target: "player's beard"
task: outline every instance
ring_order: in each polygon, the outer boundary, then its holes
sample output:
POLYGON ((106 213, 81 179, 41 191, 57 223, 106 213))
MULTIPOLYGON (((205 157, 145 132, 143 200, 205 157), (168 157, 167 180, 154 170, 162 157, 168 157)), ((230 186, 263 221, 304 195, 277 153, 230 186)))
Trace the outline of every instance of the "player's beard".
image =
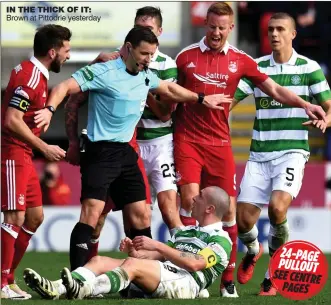
POLYGON ((58 53, 52 62, 50 66, 50 71, 57 73, 59 73, 61 69, 61 63, 59 59, 59 55, 58 53))

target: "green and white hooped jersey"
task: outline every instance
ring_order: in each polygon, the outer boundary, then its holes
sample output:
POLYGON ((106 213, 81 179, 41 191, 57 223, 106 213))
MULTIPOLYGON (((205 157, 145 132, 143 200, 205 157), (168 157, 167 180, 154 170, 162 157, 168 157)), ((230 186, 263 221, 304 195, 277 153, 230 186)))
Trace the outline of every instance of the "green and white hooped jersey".
MULTIPOLYGON (((138 142, 143 141, 144 143, 149 142, 156 142, 152 140, 158 139, 161 137, 169 136, 172 140, 173 128, 172 119, 168 120, 167 122, 163 122, 157 118, 147 105, 146 105, 142 116, 137 126, 137 138, 138 142)), ((149 68, 162 80, 172 82, 177 82, 177 66, 175 61, 170 57, 164 54, 157 49, 157 50, 152 59, 149 68)))
POLYGON ((202 227, 198 226, 188 226, 179 231, 169 240, 168 245, 171 247, 183 252, 188 252, 196 254, 201 250, 208 247, 216 254, 217 261, 216 264, 209 268, 195 272, 191 272, 191 274, 201 289, 209 287, 222 273, 226 268, 228 264, 232 247, 232 243, 227 232, 223 231, 221 221, 214 224, 202 227))
MULTIPOLYGON (((274 100, 256 87, 248 79, 241 79, 234 97, 236 100, 241 101, 249 95, 254 94, 256 109, 256 115, 254 123, 249 160, 259 162, 269 161, 280 157, 289 152, 298 152, 303 154, 308 160, 309 156, 308 131, 307 127, 301 125, 308 119, 304 109, 292 107, 278 102, 274 100)), ((293 49, 293 53, 289 61, 284 64, 279 64, 274 61, 272 54, 256 59, 260 71, 265 73, 278 84, 290 90, 308 102, 312 102, 313 98, 320 104, 331 98, 331 91, 319 64, 315 61, 300 55, 293 49)))

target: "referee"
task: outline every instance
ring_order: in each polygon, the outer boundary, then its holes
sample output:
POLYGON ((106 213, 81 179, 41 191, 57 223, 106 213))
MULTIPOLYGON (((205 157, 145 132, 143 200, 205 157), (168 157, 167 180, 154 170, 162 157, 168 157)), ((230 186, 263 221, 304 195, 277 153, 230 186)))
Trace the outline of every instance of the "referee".
MULTIPOLYGON (((148 67, 152 57, 158 47, 158 40, 154 33, 147 27, 135 26, 126 36, 124 44, 128 51, 128 57, 124 59, 120 57, 115 60, 84 67, 73 74, 71 78, 61 83, 52 90, 47 106, 52 106, 54 111, 67 94, 73 94, 89 90, 88 121, 88 142, 86 148, 84 160, 81 160, 81 177, 82 183, 81 200, 82 206, 80 219, 72 231, 70 243, 70 261, 72 270, 86 263, 89 251, 91 236, 105 205, 108 190, 110 190, 114 202, 122 202, 124 211, 128 204, 135 205, 135 209, 149 217, 145 200, 146 196, 143 178, 137 163, 138 156, 132 147, 128 143, 132 137, 137 123, 143 112, 149 90, 157 94, 164 95, 167 99, 181 103, 201 103, 210 108, 224 110, 220 103, 230 103, 231 99, 222 95, 214 95, 206 96, 192 92, 173 83, 160 80, 148 67)), ((48 108, 39 113, 38 125, 48 125, 52 115, 48 108)), ((151 236, 150 227, 131 230, 132 238, 140 235, 151 236)))

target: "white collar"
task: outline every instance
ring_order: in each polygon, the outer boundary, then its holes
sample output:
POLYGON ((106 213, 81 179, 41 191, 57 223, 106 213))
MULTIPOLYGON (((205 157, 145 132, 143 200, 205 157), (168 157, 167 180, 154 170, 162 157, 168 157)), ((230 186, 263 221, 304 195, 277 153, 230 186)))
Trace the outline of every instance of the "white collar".
POLYGON ((157 48, 151 60, 151 61, 155 62, 159 54, 159 51, 158 46, 157 48))
MULTIPOLYGON (((298 56, 297 52, 293 49, 292 49, 293 51, 291 57, 288 62, 284 63, 281 64, 295 66, 295 64, 297 60, 298 56)), ((273 53, 271 53, 270 61, 270 65, 273 66, 280 65, 279 63, 275 62, 273 55, 273 53)))
POLYGON ((207 230, 222 230, 222 222, 218 222, 205 226, 201 226, 202 229, 207 230))
MULTIPOLYGON (((201 51, 204 52, 207 50, 211 50, 210 49, 205 43, 205 38, 206 38, 205 36, 200 40, 199 45, 201 51)), ((222 51, 226 55, 229 49, 230 44, 229 43, 227 40, 222 50, 220 50, 220 54, 222 51)))
POLYGON ((43 74, 46 78, 48 81, 49 79, 49 72, 46 68, 38 59, 33 56, 30 59, 30 60, 43 74))

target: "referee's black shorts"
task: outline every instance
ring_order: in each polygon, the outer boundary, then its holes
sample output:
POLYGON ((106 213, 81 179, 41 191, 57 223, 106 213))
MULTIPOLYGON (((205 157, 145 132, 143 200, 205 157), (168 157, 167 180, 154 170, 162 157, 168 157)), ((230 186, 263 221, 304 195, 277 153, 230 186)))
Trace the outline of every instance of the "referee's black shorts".
POLYGON ((121 209, 124 205, 142 200, 146 200, 146 195, 145 186, 142 174, 137 164, 138 156, 134 149, 128 143, 110 142, 101 141, 99 142, 93 142, 87 141, 85 152, 81 154, 81 180, 82 184, 81 201, 85 199, 94 199, 106 201, 109 192, 116 205, 117 209, 121 209))

